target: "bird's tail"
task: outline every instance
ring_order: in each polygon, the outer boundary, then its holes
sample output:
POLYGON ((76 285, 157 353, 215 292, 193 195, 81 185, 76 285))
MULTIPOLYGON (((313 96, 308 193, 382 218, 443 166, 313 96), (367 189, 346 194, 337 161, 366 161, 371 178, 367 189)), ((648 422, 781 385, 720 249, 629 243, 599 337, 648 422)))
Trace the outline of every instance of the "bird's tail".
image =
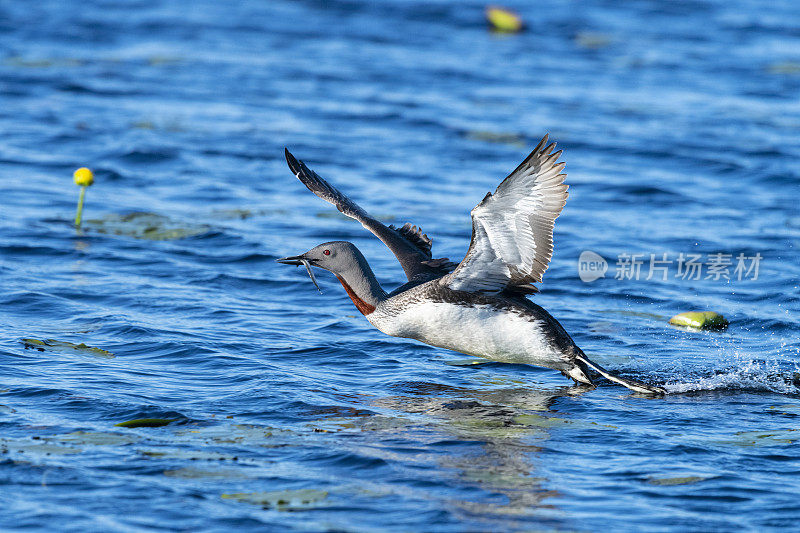
POLYGON ((591 361, 583 354, 576 356, 576 359, 588 367, 592 369, 608 380, 624 386, 633 391, 653 395, 662 395, 666 394, 666 390, 660 387, 648 385, 635 380, 623 378, 612 374, 599 365, 591 361))

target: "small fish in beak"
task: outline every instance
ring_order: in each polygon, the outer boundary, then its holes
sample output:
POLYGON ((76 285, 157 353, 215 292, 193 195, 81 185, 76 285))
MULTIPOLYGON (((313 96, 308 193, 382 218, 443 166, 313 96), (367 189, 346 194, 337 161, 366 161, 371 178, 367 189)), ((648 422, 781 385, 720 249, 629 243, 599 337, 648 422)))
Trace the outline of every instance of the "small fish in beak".
POLYGON ((314 274, 311 268, 311 261, 302 255, 298 256, 294 256, 278 259, 277 262, 284 264, 294 265, 296 266, 303 265, 306 269, 312 281, 312 282, 321 295, 322 292, 317 282, 314 274))

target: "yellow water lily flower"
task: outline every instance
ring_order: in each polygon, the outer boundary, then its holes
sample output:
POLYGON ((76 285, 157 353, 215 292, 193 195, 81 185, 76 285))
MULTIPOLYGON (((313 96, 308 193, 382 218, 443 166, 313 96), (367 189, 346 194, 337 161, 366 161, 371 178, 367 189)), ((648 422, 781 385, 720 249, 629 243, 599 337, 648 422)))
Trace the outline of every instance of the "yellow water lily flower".
POLYGON ((488 6, 485 11, 485 15, 490 26, 494 31, 508 33, 515 33, 524 30, 524 24, 520 16, 510 10, 497 6, 488 6))
POLYGON ((85 167, 83 167, 76 170, 73 175, 74 183, 79 186, 91 186, 94 182, 93 174, 91 170, 85 167))

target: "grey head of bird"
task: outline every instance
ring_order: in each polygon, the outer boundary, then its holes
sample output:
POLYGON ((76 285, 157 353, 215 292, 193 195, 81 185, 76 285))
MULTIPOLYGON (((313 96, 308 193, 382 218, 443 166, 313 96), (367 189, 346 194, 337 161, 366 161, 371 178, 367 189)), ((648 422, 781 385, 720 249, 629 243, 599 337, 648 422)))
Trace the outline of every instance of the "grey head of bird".
POLYGON ((335 273, 343 272, 358 266, 360 253, 352 243, 345 241, 333 241, 321 244, 300 255, 281 258, 276 261, 283 264, 296 265, 315 266, 335 273))
POLYGON ((362 314, 370 315, 387 296, 377 280, 363 255, 352 243, 345 241, 334 241, 321 244, 300 255, 277 259, 280 263, 292 265, 304 265, 316 288, 321 292, 313 273, 312 266, 324 269, 333 273, 342 284, 348 295, 362 314))

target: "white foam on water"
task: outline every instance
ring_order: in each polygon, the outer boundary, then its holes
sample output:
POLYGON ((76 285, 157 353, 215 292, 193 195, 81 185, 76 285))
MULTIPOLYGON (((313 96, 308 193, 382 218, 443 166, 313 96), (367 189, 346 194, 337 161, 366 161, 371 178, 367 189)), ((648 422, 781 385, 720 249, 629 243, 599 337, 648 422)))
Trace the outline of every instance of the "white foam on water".
POLYGON ((713 375, 700 377, 690 381, 667 383, 663 385, 668 393, 682 393, 696 391, 729 390, 746 390, 770 392, 785 394, 800 394, 800 368, 797 363, 791 364, 792 368, 787 368, 787 362, 778 361, 751 360, 739 364, 735 367, 723 370, 717 370, 713 375))

